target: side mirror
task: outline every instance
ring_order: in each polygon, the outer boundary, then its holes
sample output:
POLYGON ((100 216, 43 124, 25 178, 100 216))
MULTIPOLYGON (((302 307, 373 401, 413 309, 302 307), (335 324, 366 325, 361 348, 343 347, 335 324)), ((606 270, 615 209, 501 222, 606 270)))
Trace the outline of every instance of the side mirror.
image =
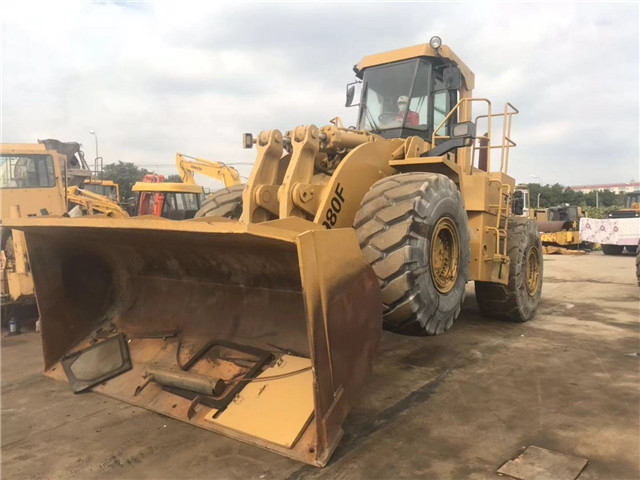
POLYGON ((355 96, 355 88, 356 84, 361 84, 361 82, 354 82, 349 84, 348 84, 346 88, 346 98, 345 107, 346 107, 357 106, 352 104, 355 96))
POLYGON ((350 107, 352 104, 355 92, 355 85, 351 85, 347 87, 346 98, 345 107, 350 107))
POLYGON ((443 70, 443 78, 444 88, 448 90, 454 89, 457 90, 462 87, 462 75, 460 70, 458 67, 451 65, 443 70))
POLYGON ((476 127, 475 123, 471 122, 464 122, 453 125, 451 137, 454 138, 476 138, 476 127))
POLYGON ((515 191, 513 197, 514 195, 512 207, 514 215, 519 216, 523 215, 524 209, 524 202, 523 193, 520 191, 515 191))

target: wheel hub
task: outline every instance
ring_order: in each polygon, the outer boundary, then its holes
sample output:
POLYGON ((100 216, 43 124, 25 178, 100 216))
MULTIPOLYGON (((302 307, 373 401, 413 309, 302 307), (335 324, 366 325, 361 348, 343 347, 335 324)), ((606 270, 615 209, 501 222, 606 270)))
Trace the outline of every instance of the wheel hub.
POLYGON ((454 286, 458 276, 460 253, 460 244, 458 231, 457 227, 451 218, 447 217, 442 217, 436 224, 431 240, 430 265, 431 275, 437 290, 441 293, 448 293, 454 286))
POLYGON ((528 251, 526 257, 525 272, 526 286, 528 294, 531 296, 535 295, 539 287, 540 271, 540 259, 537 247, 531 247, 528 251))

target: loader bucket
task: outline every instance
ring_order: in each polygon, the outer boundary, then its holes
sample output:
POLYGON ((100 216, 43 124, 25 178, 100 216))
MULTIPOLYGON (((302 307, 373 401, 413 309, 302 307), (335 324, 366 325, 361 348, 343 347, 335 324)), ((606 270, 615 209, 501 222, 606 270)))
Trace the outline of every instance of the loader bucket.
POLYGON ((382 302, 376 277, 362 257, 353 229, 326 230, 306 220, 291 218, 250 225, 215 217, 197 220, 175 221, 157 218, 43 218, 14 219, 10 226, 25 232, 40 314, 45 374, 64 381, 75 367, 82 388, 90 384, 92 368, 101 378, 92 390, 317 466, 325 465, 342 435, 341 425, 360 392, 375 357, 382 327, 382 302), (101 358, 103 354, 117 355, 128 348, 128 362, 101 358), (224 385, 227 405, 214 395, 203 394, 213 387, 218 393, 224 385), (107 349, 95 350, 108 340, 114 340, 107 349), (87 361, 80 363, 85 347, 87 361))

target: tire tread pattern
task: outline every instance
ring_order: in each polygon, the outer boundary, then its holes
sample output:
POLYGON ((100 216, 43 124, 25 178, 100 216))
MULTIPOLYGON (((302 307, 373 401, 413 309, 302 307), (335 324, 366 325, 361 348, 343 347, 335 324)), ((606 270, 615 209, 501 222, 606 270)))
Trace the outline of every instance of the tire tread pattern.
POLYGON ((510 259, 509 283, 505 285, 496 283, 475 281, 475 289, 477 302, 482 314, 488 317, 517 322, 526 322, 534 316, 541 296, 543 272, 543 252, 537 225, 534 221, 526 218, 512 218, 508 220, 507 239, 508 255, 510 259), (525 283, 526 268, 525 264, 526 252, 530 246, 537 246, 540 262, 540 277, 538 289, 534 296, 530 296, 526 289, 525 283))
POLYGON ((364 257, 372 266, 378 278, 382 293, 384 306, 384 327, 390 330, 407 334, 439 334, 450 328, 454 320, 459 314, 464 296, 464 286, 468 278, 469 238, 467 219, 460 194, 454 182, 444 175, 420 172, 400 174, 385 178, 374 184, 362 200, 360 209, 355 217, 354 226, 364 257), (423 220, 431 201, 437 202, 444 198, 454 199, 457 203, 456 217, 459 221, 461 256, 458 281, 450 294, 462 297, 453 305, 439 305, 437 292, 426 287, 431 280, 428 259, 427 227, 423 220))
POLYGON ((195 218, 214 216, 220 216, 236 220, 240 218, 242 211, 242 195, 246 184, 238 184, 213 192, 203 203, 201 207, 195 215, 195 218))

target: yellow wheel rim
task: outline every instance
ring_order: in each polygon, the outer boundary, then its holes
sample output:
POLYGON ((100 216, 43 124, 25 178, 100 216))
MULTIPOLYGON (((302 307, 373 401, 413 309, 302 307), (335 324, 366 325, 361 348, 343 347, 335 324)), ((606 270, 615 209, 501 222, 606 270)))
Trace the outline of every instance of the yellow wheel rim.
POLYGON ((456 226, 452 219, 448 217, 443 217, 437 223, 434 230, 431 241, 431 246, 430 265, 431 275, 437 290, 441 293, 447 293, 452 289, 456 282, 459 268, 460 248, 459 234, 456 226))
POLYGON ((528 251, 526 257, 526 263, 525 272, 527 293, 531 296, 535 295, 539 287, 540 271, 540 259, 537 247, 531 247, 528 251))

